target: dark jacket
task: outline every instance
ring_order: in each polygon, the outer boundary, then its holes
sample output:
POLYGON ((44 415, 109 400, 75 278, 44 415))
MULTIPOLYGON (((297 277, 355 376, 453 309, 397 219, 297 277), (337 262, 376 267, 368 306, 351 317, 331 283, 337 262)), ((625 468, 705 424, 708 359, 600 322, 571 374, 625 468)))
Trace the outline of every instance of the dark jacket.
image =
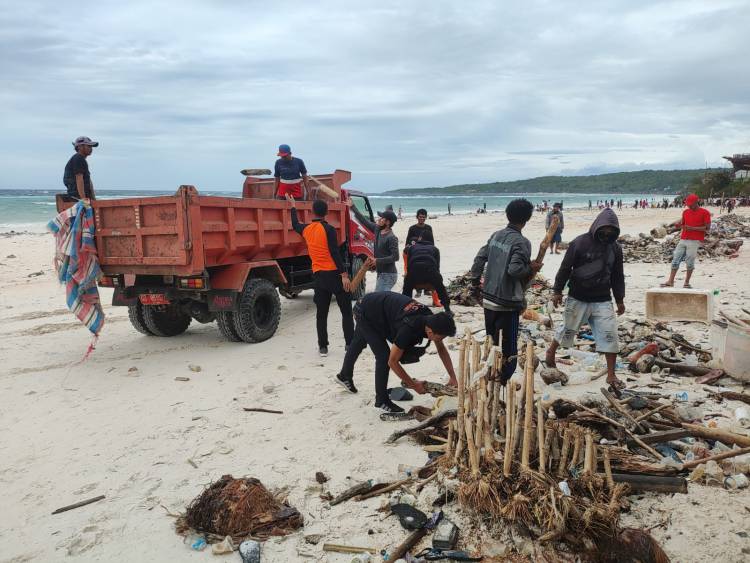
POLYGON ((429 242, 419 241, 406 248, 408 270, 414 267, 424 269, 428 268, 433 269, 439 272, 440 266, 440 254, 439 249, 429 242))
POLYGON ((376 273, 397 273, 396 263, 398 262, 399 258, 398 238, 392 230, 386 234, 382 234, 380 229, 377 224, 371 221, 361 213, 353 206, 352 208, 357 218, 364 226, 375 234, 374 256, 376 260, 376 273))
POLYGON ((606 244, 599 241, 595 236, 597 231, 604 226, 612 226, 617 229, 618 237, 620 232, 618 219, 613 209, 604 209, 593 222, 588 233, 578 236, 570 243, 555 279, 554 291, 561 294, 565 286, 569 284, 569 295, 575 299, 586 302, 609 302, 614 294, 615 301, 619 303, 624 300, 625 290, 622 247, 616 242, 606 244), (602 264, 602 270, 606 267, 610 268, 611 274, 607 280, 603 280, 594 287, 586 288, 577 287, 575 271, 579 268, 595 262, 602 264))
POLYGON ((409 227, 406 238, 405 249, 415 242, 426 242, 434 244, 434 237, 432 227, 427 224, 421 226, 417 223, 409 227))
POLYGON ((474 261, 471 271, 471 277, 478 283, 484 271, 483 298, 493 303, 522 311, 526 306, 524 295, 531 277, 531 244, 516 227, 509 225, 505 229, 495 232, 489 240, 487 244, 480 249, 474 261))

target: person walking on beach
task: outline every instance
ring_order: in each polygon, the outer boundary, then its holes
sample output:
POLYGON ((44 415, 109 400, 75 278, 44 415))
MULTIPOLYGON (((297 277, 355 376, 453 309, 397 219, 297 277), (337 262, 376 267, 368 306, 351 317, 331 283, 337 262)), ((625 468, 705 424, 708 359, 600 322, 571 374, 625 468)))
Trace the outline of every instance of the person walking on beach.
POLYGON ((99 143, 91 140, 88 136, 79 136, 72 143, 75 149, 75 153, 69 160, 64 169, 63 182, 66 187, 68 197, 77 200, 90 200, 95 199, 95 193, 93 184, 91 180, 87 159, 92 153, 94 147, 98 147, 99 143))
POLYGON ((275 182, 274 187, 274 191, 279 199, 283 199, 288 194, 295 198, 303 199, 304 194, 309 194, 307 169, 302 159, 292 156, 290 145, 284 144, 279 145, 277 154, 280 158, 275 162, 274 171, 275 182))
POLYGON ((700 245, 705 239, 705 234, 709 230, 711 222, 711 216, 709 211, 700 206, 699 196, 690 193, 685 200, 685 204, 688 208, 683 211, 681 220, 674 222, 673 226, 681 228, 680 240, 674 250, 670 273, 667 281, 661 284, 661 287, 673 287, 677 272, 682 261, 686 261, 686 274, 683 288, 692 288, 690 282, 695 266, 695 262, 700 245))
POLYGON ((457 380, 450 354, 443 342, 444 337, 456 335, 456 327, 452 318, 444 312, 433 314, 430 309, 407 296, 392 291, 366 294, 354 308, 356 327, 352 342, 347 351, 339 374, 334 377, 335 381, 351 393, 358 393, 353 381, 354 368, 362 351, 369 346, 375 357, 375 407, 389 413, 402 413, 404 409, 392 402, 388 394, 389 371, 393 370, 405 386, 421 394, 426 393, 424 382, 412 379, 402 365, 417 362, 427 347, 417 347, 425 338, 434 343, 438 354, 449 376, 449 385, 457 386, 457 380))
POLYGON ((405 249, 407 264, 407 273, 405 277, 402 293, 411 298, 413 290, 417 285, 426 284, 430 285, 436 293, 445 311, 450 313, 450 300, 440 272, 440 250, 428 241, 418 241, 405 249))
POLYGON ((549 229, 554 215, 558 216, 559 220, 557 229, 553 236, 550 246, 550 254, 560 254, 559 248, 559 243, 562 242, 562 234, 564 227, 564 220, 562 211, 559 203, 554 203, 552 210, 549 211, 546 217, 545 224, 545 229, 549 229))
POLYGON ((508 204, 505 211, 509 223, 507 227, 494 233, 476 255, 469 275, 477 290, 484 275, 484 283, 481 289, 483 304, 486 333, 491 336, 495 345, 499 344, 502 331, 502 351, 504 360, 500 377, 501 384, 505 385, 514 373, 517 363, 519 319, 520 314, 526 307, 525 293, 532 278, 542 268, 542 263, 531 259, 531 242, 522 235, 522 231, 534 212, 534 205, 526 199, 515 199, 508 204))
POLYGON ((572 240, 554 281, 552 302, 555 307, 561 305, 565 286, 569 287, 563 323, 546 353, 546 367, 556 368, 555 355, 559 345, 568 348, 572 346, 582 324, 588 324, 591 328, 596 345, 596 351, 605 355, 607 367, 607 381, 617 392, 623 383, 617 379, 615 371, 616 358, 619 351, 617 320, 612 302, 613 295, 617 306, 617 316, 625 312, 624 298, 625 288, 622 247, 617 243, 620 231, 617 215, 612 209, 605 209, 595 219, 588 232, 572 240))
POLYGON ((350 290, 350 279, 345 267, 337 241, 336 230, 324 220, 329 210, 327 203, 321 200, 315 200, 311 207, 316 218, 309 224, 299 223, 294 197, 287 192, 286 198, 291 204, 291 220, 293 229, 303 237, 307 245, 312 264, 314 284, 314 302, 316 306, 316 323, 319 353, 322 358, 328 356, 328 345, 327 321, 332 295, 335 297, 342 316, 342 324, 346 346, 349 346, 353 336, 354 328, 350 290))
POLYGON ((376 270, 377 274, 375 292, 391 291, 397 280, 398 276, 396 264, 399 258, 399 244, 397 236, 392 232, 392 227, 398 219, 393 211, 378 212, 378 220, 373 222, 359 212, 355 207, 351 207, 358 221, 370 230, 375 233, 374 258, 368 257, 365 263, 367 268, 376 270))

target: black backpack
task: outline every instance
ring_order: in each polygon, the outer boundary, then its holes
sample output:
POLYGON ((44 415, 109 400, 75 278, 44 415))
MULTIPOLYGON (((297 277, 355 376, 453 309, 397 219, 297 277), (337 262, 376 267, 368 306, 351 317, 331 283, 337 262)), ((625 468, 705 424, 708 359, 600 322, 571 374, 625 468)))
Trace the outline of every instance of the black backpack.
MULTIPOLYGON (((413 346, 405 350, 404 351, 400 360, 398 361, 402 364, 409 364, 418 363, 426 351, 430 344, 430 340, 425 346, 413 346)), ((405 311, 401 321, 408 326, 414 329, 416 328, 416 319, 420 316, 427 316, 432 314, 431 310, 427 307, 421 304, 417 304, 420 305, 411 311, 405 311)))
POLYGON ((593 260, 582 265, 574 267, 571 277, 571 282, 575 285, 576 289, 583 290, 591 290, 605 286, 611 285, 611 277, 615 259, 614 244, 609 244, 606 251, 593 260))

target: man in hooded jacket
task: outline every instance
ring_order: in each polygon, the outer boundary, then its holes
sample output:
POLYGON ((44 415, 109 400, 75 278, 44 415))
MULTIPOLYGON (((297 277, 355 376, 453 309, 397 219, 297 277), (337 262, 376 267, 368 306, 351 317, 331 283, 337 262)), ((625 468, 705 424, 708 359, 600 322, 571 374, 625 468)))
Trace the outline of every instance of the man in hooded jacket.
POLYGON ((613 295, 617 308, 617 315, 625 313, 624 297, 625 287, 622 250, 617 241, 620 232, 618 219, 614 211, 608 208, 603 210, 592 223, 588 233, 578 236, 570 243, 555 279, 553 299, 553 304, 558 307, 562 302, 562 292, 567 283, 569 289, 564 315, 564 321, 546 354, 547 367, 556 367, 555 354, 559 346, 571 347, 581 326, 586 323, 590 326, 596 343, 596 351, 605 355, 607 366, 607 382, 616 390, 623 384, 615 376, 615 363, 619 349, 617 321, 612 301, 613 295))

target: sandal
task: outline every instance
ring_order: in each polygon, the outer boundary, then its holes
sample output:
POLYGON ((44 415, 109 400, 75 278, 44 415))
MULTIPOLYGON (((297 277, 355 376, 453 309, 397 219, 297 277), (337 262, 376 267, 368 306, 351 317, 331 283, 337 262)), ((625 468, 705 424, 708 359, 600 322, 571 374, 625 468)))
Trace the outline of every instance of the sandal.
POLYGON ((607 381, 609 386, 609 390, 619 399, 622 395, 621 390, 626 388, 625 383, 618 379, 613 380, 615 381, 607 381))
POLYGON ((674 287, 674 284, 672 283, 665 282, 660 284, 660 287, 664 288, 669 287, 674 287))
POLYGON ((685 283, 683 287, 684 288, 688 289, 692 289, 692 288, 691 284, 687 283, 685 283))

